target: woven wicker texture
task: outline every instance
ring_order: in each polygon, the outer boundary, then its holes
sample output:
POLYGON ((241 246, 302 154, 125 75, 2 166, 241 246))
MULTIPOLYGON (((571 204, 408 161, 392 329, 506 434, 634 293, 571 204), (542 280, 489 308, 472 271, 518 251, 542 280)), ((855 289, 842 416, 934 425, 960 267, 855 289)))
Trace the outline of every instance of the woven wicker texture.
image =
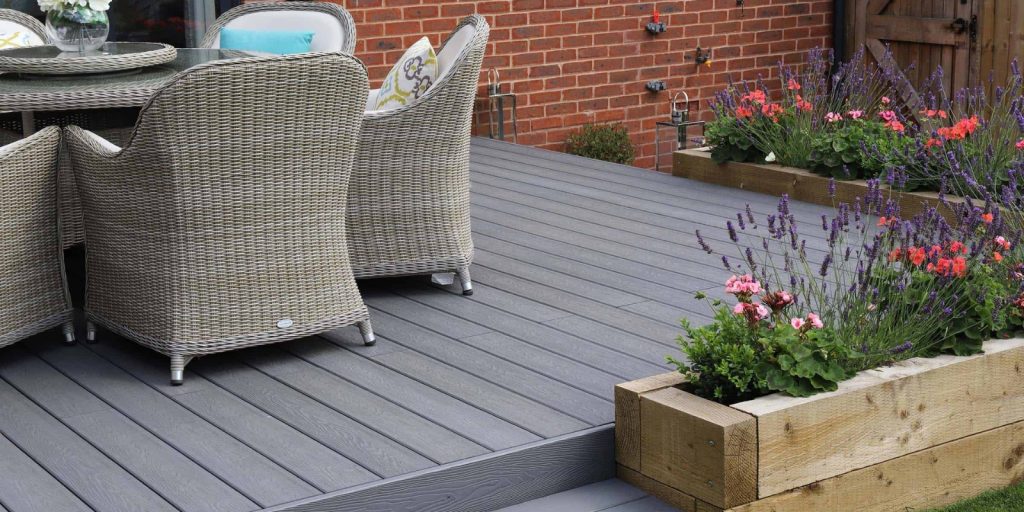
MULTIPOLYGON (((4 145, 20 139, 23 132, 20 112, 0 112, 0 145, 4 145)), ((48 39, 45 31, 45 27, 36 19, 22 12, 11 9, 0 9, 0 20, 15 23, 36 34, 41 40, 45 41, 48 39)), ((3 110, 7 110, 9 106, 5 106, 3 110)))
POLYGON ((63 270, 63 254, 59 243, 57 201, 57 164, 60 130, 54 127, 43 130, 28 139, 0 148, 0 228, 3 234, 0 240, 0 346, 4 346, 63 323, 70 333, 72 313, 63 270))
POLYGON ((198 47, 205 48, 212 48, 216 42, 221 29, 238 18, 254 13, 280 11, 309 11, 326 13, 337 18, 342 28, 344 39, 337 51, 353 55, 357 38, 356 27, 351 14, 339 5, 326 2, 290 2, 283 3, 250 3, 237 6, 222 14, 209 29, 198 47))
POLYGON ((20 11, 4 8, 0 8, 0 20, 7 21, 21 25, 35 34, 43 41, 49 41, 44 25, 33 17, 20 11))
MULTIPOLYGON (((107 43, 104 48, 108 53, 77 55, 64 53, 60 58, 21 57, 15 54, 23 49, 4 51, 0 50, 0 72, 21 73, 47 75, 71 75, 105 73, 128 70, 168 63, 176 59, 177 51, 173 46, 160 43, 107 43), (118 53, 113 50, 114 46, 121 47, 139 47, 152 48, 146 51, 118 53)), ((60 52, 53 47, 34 47, 30 51, 45 51, 49 49, 60 52)))
POLYGON ((305 54, 296 56, 242 59, 201 65, 183 73, 155 95, 142 110, 133 133, 121 151, 111 154, 88 132, 74 126, 65 129, 84 210, 87 257, 86 314, 92 320, 180 362, 180 358, 293 339, 369 320, 351 272, 345 240, 345 199, 367 91, 366 69, 354 58, 339 54, 305 54))
POLYGON ((475 15, 463 20, 452 34, 467 25, 475 26, 475 34, 453 64, 453 68, 416 101, 400 108, 366 113, 349 191, 348 238, 354 274, 359 278, 458 271, 466 287, 473 250, 470 227, 470 200, 469 157, 472 114, 489 28, 483 17, 475 15))

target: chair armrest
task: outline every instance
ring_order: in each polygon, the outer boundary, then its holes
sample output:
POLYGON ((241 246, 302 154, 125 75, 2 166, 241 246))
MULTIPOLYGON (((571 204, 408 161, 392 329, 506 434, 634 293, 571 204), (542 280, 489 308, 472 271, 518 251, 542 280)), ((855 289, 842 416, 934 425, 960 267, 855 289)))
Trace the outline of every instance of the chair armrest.
POLYGON ((68 126, 65 130, 68 137, 81 143, 80 148, 90 151, 96 156, 110 158, 118 156, 123 152, 122 148, 95 133, 76 126, 68 126))

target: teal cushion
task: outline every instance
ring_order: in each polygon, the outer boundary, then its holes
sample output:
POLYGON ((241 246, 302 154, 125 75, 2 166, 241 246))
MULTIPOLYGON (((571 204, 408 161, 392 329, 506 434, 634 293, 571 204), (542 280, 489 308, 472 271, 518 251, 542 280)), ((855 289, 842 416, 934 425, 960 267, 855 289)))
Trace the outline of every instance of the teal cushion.
POLYGON ((314 35, 313 31, 270 31, 223 28, 220 32, 220 48, 227 49, 258 52, 283 55, 309 52, 314 35))

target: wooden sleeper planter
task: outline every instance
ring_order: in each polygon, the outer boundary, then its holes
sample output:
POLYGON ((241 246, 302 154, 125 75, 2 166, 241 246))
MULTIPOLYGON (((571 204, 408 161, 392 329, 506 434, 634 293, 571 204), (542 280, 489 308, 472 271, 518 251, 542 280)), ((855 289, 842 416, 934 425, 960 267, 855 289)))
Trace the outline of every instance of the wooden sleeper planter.
MULTIPOLYGON (((792 199, 827 206, 832 206, 839 203, 852 203, 865 196, 868 190, 866 180, 835 180, 835 196, 830 196, 828 189, 830 179, 804 169, 764 163, 728 162, 719 164, 712 160, 708 149, 691 149, 674 152, 673 175, 703 182, 777 196, 786 194, 792 199)), ((909 218, 923 211, 926 206, 936 207, 949 219, 950 210, 938 200, 938 194, 934 192, 896 192, 891 195, 900 205, 902 217, 909 218)), ((946 196, 947 202, 954 203, 963 202, 959 197, 946 196)))
POLYGON ((1024 480, 1024 339, 986 341, 984 354, 967 357, 946 356, 906 360, 892 366, 865 371, 840 384, 838 391, 800 398, 775 394, 727 406, 698 397, 682 389, 683 375, 673 372, 616 386, 616 455, 620 477, 686 511, 885 511, 935 507, 1024 480))

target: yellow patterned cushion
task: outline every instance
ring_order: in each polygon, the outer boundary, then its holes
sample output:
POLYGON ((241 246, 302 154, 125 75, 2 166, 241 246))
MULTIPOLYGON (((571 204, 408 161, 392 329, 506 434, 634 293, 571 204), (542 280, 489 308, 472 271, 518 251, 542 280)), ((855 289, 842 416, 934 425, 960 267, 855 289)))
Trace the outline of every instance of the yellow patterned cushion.
POLYGON ((16 48, 21 47, 35 46, 45 44, 34 32, 27 30, 16 30, 8 32, 0 30, 0 49, 16 48))
POLYGON ((423 95, 433 84, 437 78, 438 70, 437 57, 427 37, 423 37, 408 49, 386 76, 377 96, 376 110, 385 110, 398 108, 412 102, 423 95))

